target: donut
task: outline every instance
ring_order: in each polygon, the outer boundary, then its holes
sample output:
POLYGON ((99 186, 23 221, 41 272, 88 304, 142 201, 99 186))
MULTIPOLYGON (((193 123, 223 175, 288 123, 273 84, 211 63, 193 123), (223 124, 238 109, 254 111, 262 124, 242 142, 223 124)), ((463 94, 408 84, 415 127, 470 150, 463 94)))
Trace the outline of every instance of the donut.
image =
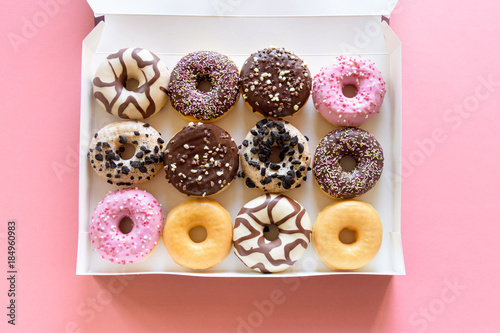
POLYGON ((359 126, 379 112, 386 92, 384 80, 381 73, 375 66, 371 60, 360 57, 342 56, 338 56, 332 64, 322 68, 315 76, 313 81, 312 94, 314 105, 318 112, 329 122, 335 125, 342 126, 359 126), (346 92, 350 88, 352 92, 346 92))
POLYGON ((184 202, 172 209, 167 216, 163 233, 163 242, 169 254, 176 263, 186 268, 200 270, 212 268, 229 255, 232 245, 232 220, 230 214, 221 206, 216 201, 209 199, 196 199, 184 202), (199 240, 193 240, 190 236, 190 231, 200 226, 206 230, 206 238, 200 242, 199 240))
POLYGON ((148 50, 140 48, 124 48, 110 55, 101 63, 96 72, 93 82, 94 96, 100 106, 109 113, 124 119, 145 119, 155 114, 161 110, 168 100, 167 91, 170 75, 168 68, 155 54, 148 50), (138 85, 134 90, 127 89, 127 84, 132 80, 137 81, 138 85))
POLYGON ((240 73, 242 96, 253 112, 257 112, 266 117, 280 118, 293 115, 303 107, 309 98, 312 82, 311 74, 308 67, 303 60, 293 53, 283 48, 270 47, 256 52, 250 55, 242 67, 240 73))
POLYGON ((96 207, 91 218, 89 227, 91 243, 98 253, 105 259, 111 262, 121 264, 135 263, 144 259, 155 249, 161 236, 164 216, 161 206, 151 194, 143 190, 135 189, 121 189, 107 195, 96 207), (132 226, 131 230, 125 230, 124 222, 127 218, 131 222, 132 226))
POLYGON ((302 182, 306 180, 310 162, 310 151, 308 143, 308 138, 302 135, 299 130, 286 121, 270 120, 264 118, 258 122, 254 128, 252 128, 240 146, 240 151, 242 170, 242 175, 245 179, 245 184, 250 188, 258 188, 264 191, 272 193, 277 193, 300 187, 302 182))
POLYGON ((310 241, 312 231, 310 219, 304 207, 294 200, 281 194, 271 194, 267 193, 248 202, 241 209, 235 221, 233 236, 234 251, 238 258, 247 266, 256 271, 264 273, 273 273, 282 271, 290 267, 302 257, 310 241), (267 237, 266 233, 273 229, 279 233, 275 239, 267 237))
POLYGON ((198 122, 198 121, 207 122, 218 120, 229 112, 235 104, 239 96, 239 72, 237 67, 233 61, 228 57, 219 53, 211 51, 197 51, 184 56, 176 65, 172 71, 171 80, 169 84, 168 91, 173 108, 188 120, 198 122), (206 81, 210 86, 209 92, 199 89, 199 84, 206 81))
POLYGON ((321 139, 316 149, 313 159, 312 171, 315 179, 321 190, 327 195, 333 198, 339 198, 346 199, 355 197, 363 194, 370 190, 378 181, 382 173, 384 160, 382 147, 373 135, 366 131, 355 127, 348 127, 334 130, 321 139), (342 158, 346 155, 352 157, 356 163, 355 168, 349 171, 342 168, 341 163, 342 158))
POLYGON ((88 158, 93 169, 98 175, 109 183, 121 186, 128 186, 144 182, 151 179, 162 167, 164 150, 164 141, 159 132, 146 123, 136 121, 125 121, 113 123, 103 127, 92 137, 89 147, 88 154, 88 158), (133 153, 128 159, 125 155, 127 145, 133 148, 133 153))
POLYGON ((166 147, 164 165, 167 180, 178 190, 182 193, 189 196, 210 196, 219 192, 226 188, 237 175, 239 166, 239 154, 238 147, 229 133, 214 124, 190 123, 171 138, 166 147))
POLYGON ((352 270, 362 268, 372 261, 381 247, 383 227, 378 212, 369 204, 364 202, 353 200, 344 200, 339 202, 333 203, 324 208, 318 215, 313 227, 312 238, 313 236, 313 247, 316 253, 326 265, 333 269, 344 270, 352 270), (352 239, 342 239, 342 233, 345 231, 352 234, 352 239))

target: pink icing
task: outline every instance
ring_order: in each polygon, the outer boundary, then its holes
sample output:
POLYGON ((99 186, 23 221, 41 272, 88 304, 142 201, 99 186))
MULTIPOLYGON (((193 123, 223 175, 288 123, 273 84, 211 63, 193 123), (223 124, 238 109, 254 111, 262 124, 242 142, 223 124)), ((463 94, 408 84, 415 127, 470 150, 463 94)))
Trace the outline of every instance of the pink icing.
POLYGON ((146 191, 137 189, 123 189, 109 194, 98 204, 91 218, 90 227, 90 233, 91 241, 96 250, 103 258, 115 263, 124 264, 137 262, 145 258, 155 247, 160 239, 164 217, 162 209, 160 205, 154 197, 146 191), (124 234, 119 227, 121 221, 127 217, 133 221, 133 229, 128 233, 124 234))
POLYGON ((314 77, 312 92, 313 101, 316 109, 327 121, 335 125, 344 126, 359 126, 366 121, 379 112, 381 106, 385 95, 385 83, 380 72, 372 61, 360 57, 338 56, 333 63, 328 66, 322 68, 318 74, 314 77), (355 87, 357 91, 356 95, 352 98, 344 96, 343 89, 346 85, 351 85, 355 87))

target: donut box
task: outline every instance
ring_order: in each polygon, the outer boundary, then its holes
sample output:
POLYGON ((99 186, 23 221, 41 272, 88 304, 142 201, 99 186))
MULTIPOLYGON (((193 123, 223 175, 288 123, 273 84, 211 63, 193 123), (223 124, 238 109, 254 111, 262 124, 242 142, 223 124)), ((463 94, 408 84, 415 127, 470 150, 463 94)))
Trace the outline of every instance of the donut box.
MULTIPOLYGON (((224 1, 193 0, 189 2, 158 0, 143 2, 128 0, 87 0, 97 17, 105 16, 83 41, 82 53, 78 246, 76 274, 81 275, 165 274, 198 276, 229 277, 309 276, 347 274, 405 275, 405 268, 402 248, 400 211, 401 203, 401 44, 386 21, 398 1, 392 0, 361 0, 354 3, 345 0, 294 2, 284 0, 224 1), (260 274, 245 266, 233 252, 217 265, 207 270, 190 270, 175 263, 161 242, 146 260, 124 265, 112 263, 104 259, 94 250, 90 240, 89 222, 95 207, 108 193, 124 187, 110 184, 95 174, 86 156, 92 136, 103 126, 122 120, 102 110, 92 95, 92 82, 96 69, 107 56, 122 48, 137 47, 152 50, 171 70, 183 56, 193 51, 210 50, 229 56, 239 68, 251 53, 270 46, 284 47, 294 52, 306 62, 313 76, 338 55, 360 55, 373 61, 384 77, 387 91, 380 113, 359 127, 375 135, 383 148, 385 161, 382 176, 373 189, 355 199, 371 204, 379 213, 383 226, 382 245, 376 257, 366 267, 349 271, 332 270, 321 261, 310 244, 305 253, 292 267, 280 273, 260 274)), ((285 119, 309 138, 309 146, 313 154, 320 139, 336 127, 324 120, 316 110, 310 97, 306 105, 296 114, 285 119)), ((322 208, 336 201, 322 193, 309 170, 307 179, 302 186, 283 193, 301 204, 306 210, 313 224, 322 208)), ((234 109, 225 117, 214 123, 229 132, 239 146, 249 131, 263 116, 253 113, 240 97, 234 109)), ((234 220, 244 204, 265 193, 258 189, 247 187, 243 178, 236 178, 227 189, 211 197, 227 210, 234 220)), ((190 199, 175 189, 165 178, 165 172, 162 168, 153 179, 135 186, 152 194, 162 206, 165 217, 175 206, 190 199)), ((168 103, 158 114, 144 120, 161 133, 166 142, 189 123, 168 103)))

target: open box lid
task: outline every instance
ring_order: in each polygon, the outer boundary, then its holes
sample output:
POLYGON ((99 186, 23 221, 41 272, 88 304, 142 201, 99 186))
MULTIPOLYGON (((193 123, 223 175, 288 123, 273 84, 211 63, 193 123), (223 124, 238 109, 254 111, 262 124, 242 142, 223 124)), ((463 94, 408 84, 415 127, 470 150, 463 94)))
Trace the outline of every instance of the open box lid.
POLYGON ((388 18, 399 0, 358 0, 354 1, 344 0, 310 0, 306 1, 298 0, 220 0, 187 0, 183 1, 173 0, 147 0, 143 1, 131 0, 87 0, 96 17, 104 15, 167 15, 180 16, 184 15, 197 16, 384 16, 388 18))

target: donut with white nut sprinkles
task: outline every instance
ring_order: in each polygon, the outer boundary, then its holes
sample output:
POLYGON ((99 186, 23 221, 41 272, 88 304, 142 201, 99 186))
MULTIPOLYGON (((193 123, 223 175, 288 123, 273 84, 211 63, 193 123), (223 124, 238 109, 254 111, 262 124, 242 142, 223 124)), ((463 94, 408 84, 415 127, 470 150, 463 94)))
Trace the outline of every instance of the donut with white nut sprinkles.
POLYGON ((170 78, 170 73, 166 65, 155 54, 148 50, 140 48, 124 48, 108 56, 97 69, 93 83, 94 96, 101 107, 109 113, 124 119, 144 119, 152 116, 160 111, 168 100, 167 91, 170 78), (129 86, 130 82, 137 82, 137 87, 129 86))
POLYGON ((305 62, 298 56, 287 49, 275 47, 269 47, 251 54, 242 66, 240 74, 242 95, 244 100, 252 110, 253 112, 257 112, 266 117, 280 118, 294 115, 305 105, 310 95, 312 83, 312 79, 310 71, 305 62))
POLYGON ((111 262, 121 264, 128 264, 141 261, 151 254, 160 240, 164 218, 161 206, 151 194, 143 190, 135 189, 121 189, 107 195, 96 207, 91 218, 89 228, 91 243, 98 253, 105 259, 111 262), (127 226, 125 219, 129 219, 131 226, 127 226))
POLYGON ((233 236, 234 252, 245 265, 254 270, 263 273, 273 273, 282 271, 289 268, 302 257, 310 242, 312 230, 310 219, 304 207, 294 200, 286 196, 268 193, 252 200, 244 205, 240 211, 235 221, 233 236), (272 228, 276 232, 274 236, 272 228))
POLYGON ((213 124, 190 123, 169 140, 165 152, 164 167, 167 179, 177 190, 186 195, 191 196, 205 197, 213 195, 227 188, 237 175, 239 164, 239 154, 238 147, 229 133, 220 127, 213 124))
POLYGON ((327 266, 333 269, 344 270, 352 270, 362 268, 371 262, 377 254, 381 246, 383 227, 379 214, 370 204, 355 200, 344 200, 339 202, 333 203, 324 208, 318 215, 313 227, 313 246, 317 254, 327 266), (347 233, 347 237, 343 236, 342 233, 347 233))
POLYGON ((123 121, 112 123, 100 129, 93 137, 90 143, 88 154, 88 158, 93 170, 110 184, 122 186, 128 186, 144 182, 150 180, 161 168, 163 164, 164 152, 165 145, 160 133, 147 123, 136 121, 123 121), (132 148, 127 151, 127 147, 132 148))
POLYGON ((277 193, 300 187, 303 182, 307 180, 307 173, 310 169, 310 151, 307 138, 296 128, 287 121, 269 120, 265 118, 257 122, 256 126, 250 130, 240 147, 240 151, 242 170, 241 176, 245 178, 245 184, 250 188, 258 188, 264 191, 272 193, 277 193))
POLYGON ((312 96, 315 107, 320 114, 329 122, 335 125, 342 126, 359 126, 379 112, 386 92, 384 80, 381 73, 371 60, 360 57, 338 56, 332 64, 322 68, 315 76, 313 80, 312 96))

